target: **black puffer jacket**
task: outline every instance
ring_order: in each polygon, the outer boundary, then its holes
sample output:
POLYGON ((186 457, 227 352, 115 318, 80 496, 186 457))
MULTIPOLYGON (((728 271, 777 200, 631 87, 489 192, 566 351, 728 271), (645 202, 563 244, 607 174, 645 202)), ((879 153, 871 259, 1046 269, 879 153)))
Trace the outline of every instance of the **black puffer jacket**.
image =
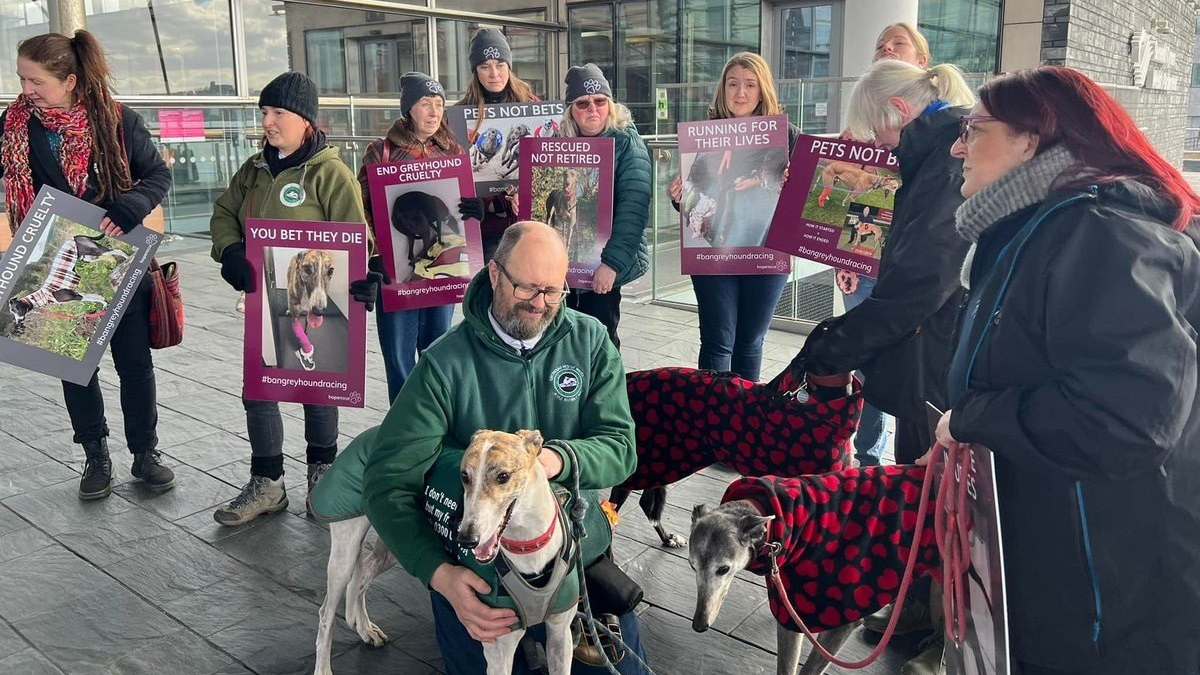
POLYGON ((951 434, 960 441, 986 444, 995 456, 1013 658, 1052 669, 1097 674, 1194 674, 1200 672, 1200 398, 1197 394, 1197 328, 1200 324, 1200 233, 1194 225, 1183 234, 1168 228, 1176 210, 1144 185, 1126 181, 1090 192, 1054 193, 1041 204, 1008 217, 983 232, 972 267, 970 297, 950 374, 951 434))
POLYGON ((810 369, 815 374, 843 373, 862 368, 867 375, 864 387, 865 399, 881 410, 908 420, 925 421, 925 400, 945 409, 945 377, 961 295, 960 270, 969 245, 955 231, 955 211, 961 203, 962 161, 948 154, 959 134, 959 117, 969 111, 964 108, 948 108, 919 117, 904 128, 896 154, 903 183, 896 195, 892 225, 880 265, 879 279, 870 297, 849 312, 822 323, 807 339, 810 369))

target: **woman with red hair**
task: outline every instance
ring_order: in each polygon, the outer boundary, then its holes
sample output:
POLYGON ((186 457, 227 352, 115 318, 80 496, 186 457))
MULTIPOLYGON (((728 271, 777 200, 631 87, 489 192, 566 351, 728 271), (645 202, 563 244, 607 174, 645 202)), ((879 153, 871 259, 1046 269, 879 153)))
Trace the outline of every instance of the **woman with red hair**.
POLYGON ((980 103, 964 118, 952 154, 963 160, 963 202, 955 218, 958 232, 973 244, 962 273, 970 289, 947 382, 951 408, 937 424, 940 444, 979 443, 993 450, 1007 583, 1012 662, 1017 675, 1200 673, 1200 470, 1200 399, 1197 395, 1197 327, 1200 323, 1199 197, 1155 150, 1120 105, 1088 78, 1072 69, 1048 66, 997 77, 980 89, 980 103))

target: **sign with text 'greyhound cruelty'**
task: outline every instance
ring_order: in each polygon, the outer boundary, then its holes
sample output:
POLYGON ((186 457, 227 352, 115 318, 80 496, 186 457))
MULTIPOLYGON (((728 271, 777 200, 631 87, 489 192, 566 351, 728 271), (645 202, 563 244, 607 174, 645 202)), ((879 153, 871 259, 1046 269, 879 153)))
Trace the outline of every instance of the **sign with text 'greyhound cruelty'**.
POLYGON ((762 247, 788 166, 788 123, 785 115, 679 123, 682 194, 679 209, 681 220, 681 271, 685 274, 717 275, 760 274, 785 274, 790 272, 790 256, 762 247))
POLYGON ((565 104, 561 101, 502 103, 479 106, 459 105, 446 108, 446 118, 452 132, 461 145, 468 150, 478 196, 485 198, 515 193, 519 176, 518 167, 522 164, 520 142, 524 138, 548 138, 557 135, 565 104))
POLYGON ((614 140, 610 137, 571 137, 567 138, 527 138, 521 142, 521 152, 531 160, 521 166, 520 181, 519 217, 523 220, 535 220, 549 224, 562 236, 568 255, 568 286, 578 289, 590 289, 594 273, 601 261, 601 254, 611 235, 613 218, 614 140))
POLYGON ((349 283, 366 276, 367 233, 362 223, 256 219, 246 221, 246 257, 254 271, 254 291, 246 294, 244 357, 244 397, 251 399, 363 408, 365 387, 366 317, 365 305, 350 298, 349 283))
POLYGON ((800 135, 789 168, 789 177, 781 195, 765 244, 772 249, 872 277, 877 277, 880 258, 885 247, 891 223, 895 192, 901 185, 897 159, 888 150, 849 140, 800 135))
POLYGON ((98 230, 106 210, 48 186, 41 188, 0 263, 0 297, 9 311, 0 313, 0 360, 84 386, 90 381, 109 342, 117 335, 119 322, 136 299, 140 298, 141 312, 129 320, 147 323, 149 289, 138 290, 162 236, 141 226, 115 239, 98 230))
POLYGON ((467 155, 412 160, 367 166, 367 173, 376 243, 392 283, 382 287, 382 311, 395 311, 460 303, 471 278, 483 265, 479 221, 460 218, 459 205, 462 198, 475 196, 467 155))
MULTIPOLYGON (((947 634, 944 658, 946 675, 1009 675, 1008 640, 1005 587, 1000 524, 992 452, 985 447, 973 443, 969 448, 969 467, 965 472, 955 465, 948 495, 941 496, 948 504, 958 496, 960 490, 965 492, 965 509, 959 512, 957 517, 969 530, 967 541, 969 565, 963 578, 956 580, 961 586, 965 612, 961 624, 955 628, 962 638, 959 645, 947 634)), ((937 464, 933 479, 938 486, 948 465, 948 451, 938 445, 934 451, 942 452, 944 461, 937 464)), ((961 547, 962 543, 955 532, 947 532, 948 545, 961 547)), ((927 413, 934 426, 941 414, 930 404, 927 413)))

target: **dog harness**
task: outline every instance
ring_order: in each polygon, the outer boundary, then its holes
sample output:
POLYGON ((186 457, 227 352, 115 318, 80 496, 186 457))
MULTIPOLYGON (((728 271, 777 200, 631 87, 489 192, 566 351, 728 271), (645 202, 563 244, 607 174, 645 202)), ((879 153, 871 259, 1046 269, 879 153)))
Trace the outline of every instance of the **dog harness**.
MULTIPOLYGON (((940 562, 932 518, 927 518, 919 536, 915 537, 916 517, 925 467, 910 466, 878 466, 790 478, 768 477, 739 479, 729 486, 721 503, 745 499, 754 503, 764 515, 771 516, 763 549, 746 569, 762 577, 771 570, 770 543, 782 545, 777 559, 788 598, 804 623, 813 631, 833 629, 874 613, 894 600, 913 540, 920 541, 915 574, 938 573, 940 562)), ((780 625, 799 632, 772 585, 767 585, 771 611, 780 625)))
POLYGON ((563 529, 563 542, 551 565, 541 573, 532 577, 527 577, 513 569, 504 546, 505 539, 501 539, 500 548, 494 563, 501 583, 514 604, 514 608, 522 626, 531 626, 544 622, 548 616, 565 610, 559 594, 567 586, 574 586, 574 592, 568 591, 566 597, 579 597, 578 577, 574 574, 578 548, 562 507, 562 501, 558 500, 555 526, 563 529))
POLYGON ((822 473, 843 468, 852 453, 850 444, 863 403, 860 384, 855 380, 853 394, 828 401, 813 397, 803 404, 795 396, 803 377, 791 366, 768 384, 760 384, 726 373, 674 367, 631 372, 626 375, 629 401, 636 428, 637 471, 619 487, 630 489, 664 487, 719 461, 744 475, 794 475, 822 473))

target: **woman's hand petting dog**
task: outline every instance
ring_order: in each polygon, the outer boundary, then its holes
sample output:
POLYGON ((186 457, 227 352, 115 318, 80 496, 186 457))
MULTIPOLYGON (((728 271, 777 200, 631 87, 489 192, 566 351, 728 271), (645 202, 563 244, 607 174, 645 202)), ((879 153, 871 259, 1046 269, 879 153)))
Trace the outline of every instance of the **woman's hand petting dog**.
POLYGON ((513 609, 489 607, 478 598, 477 593, 487 594, 491 591, 490 585, 468 568, 450 563, 443 563, 434 572, 430 580, 430 587, 445 597, 453 607, 458 618, 473 639, 485 643, 493 643, 496 638, 511 632, 518 617, 513 609))
POLYGON ((226 247, 221 256, 221 276, 236 290, 251 293, 255 292, 254 273, 245 253, 246 248, 244 242, 237 242, 226 247))
POLYGON ((349 292, 353 299, 364 304, 368 312, 373 311, 380 286, 392 284, 392 280, 387 273, 382 260, 381 256, 374 256, 369 259, 367 277, 353 282, 349 285, 349 292))

